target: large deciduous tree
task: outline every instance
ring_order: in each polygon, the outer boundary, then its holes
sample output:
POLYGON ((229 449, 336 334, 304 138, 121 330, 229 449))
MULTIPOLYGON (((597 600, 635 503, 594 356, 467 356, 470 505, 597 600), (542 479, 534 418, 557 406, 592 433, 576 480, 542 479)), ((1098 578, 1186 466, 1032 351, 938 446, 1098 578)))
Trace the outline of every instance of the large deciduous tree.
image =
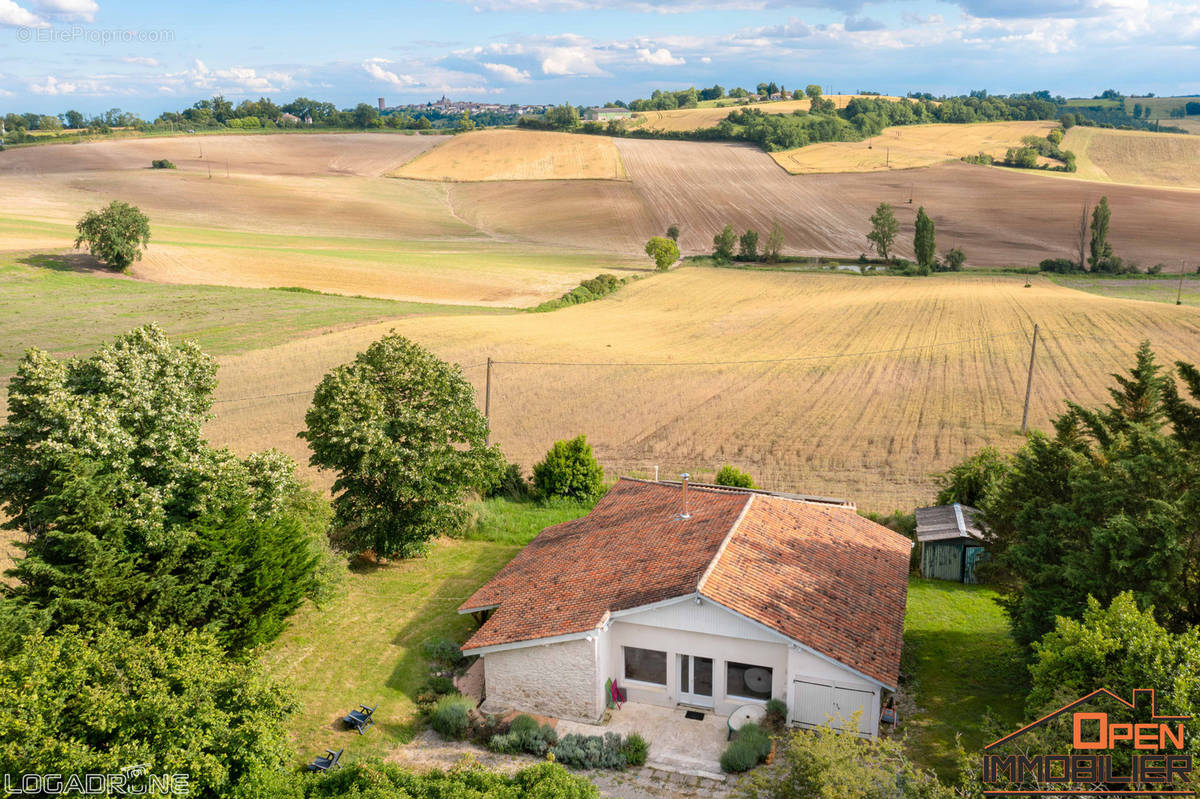
POLYGON ((291 756, 284 720, 295 704, 290 696, 267 679, 255 659, 229 659, 213 637, 175 628, 134 636, 110 626, 83 631, 73 627, 51 636, 39 634, 25 638, 19 649, 0 661, 0 772, 8 774, 127 774, 135 782, 146 775, 186 775, 187 794, 204 799, 257 794, 240 792, 266 775, 278 772, 291 756), (130 775, 127 769, 137 766, 142 772, 130 775))
POLYGON ((143 248, 148 245, 150 237, 149 218, 135 206, 117 201, 113 201, 104 209, 88 211, 77 224, 76 248, 86 243, 94 257, 120 271, 125 271, 135 261, 141 260, 143 248))
POLYGON ((393 333, 372 344, 353 361, 331 370, 318 386, 306 418, 307 429, 299 434, 312 447, 311 465, 334 471, 335 543, 349 551, 373 550, 378 558, 410 557, 424 552, 433 537, 460 528, 464 517, 464 492, 491 483, 505 466, 497 448, 487 446, 488 422, 475 406, 475 392, 458 367, 444 362, 415 343, 393 333))
POLYGON ((681 256, 678 246, 673 238, 655 236, 650 238, 645 247, 646 254, 652 258, 658 271, 665 271, 681 256))
POLYGON ((330 564, 327 543, 328 505, 295 483, 292 460, 273 450, 240 459, 203 441, 201 428, 209 413, 216 364, 192 343, 174 347, 157 327, 147 326, 122 336, 89 358, 58 360, 32 349, 21 362, 9 388, 9 416, 0 431, 0 501, 10 518, 6 526, 22 532, 25 554, 11 572, 19 581, 9 592, 10 606, 34 615, 33 628, 53 630, 69 624, 92 626, 106 621, 135 632, 174 624, 211 630, 232 650, 271 640, 305 597, 317 598, 325 589, 317 567, 330 564))
POLYGON ((880 258, 888 260, 892 245, 900 229, 890 204, 884 202, 879 204, 870 219, 872 230, 867 235, 868 240, 873 244, 880 258))
POLYGON ((737 238, 732 225, 726 225, 721 232, 714 236, 713 243, 714 246, 713 257, 718 263, 727 263, 733 259, 734 253, 734 248, 737 243, 737 238))

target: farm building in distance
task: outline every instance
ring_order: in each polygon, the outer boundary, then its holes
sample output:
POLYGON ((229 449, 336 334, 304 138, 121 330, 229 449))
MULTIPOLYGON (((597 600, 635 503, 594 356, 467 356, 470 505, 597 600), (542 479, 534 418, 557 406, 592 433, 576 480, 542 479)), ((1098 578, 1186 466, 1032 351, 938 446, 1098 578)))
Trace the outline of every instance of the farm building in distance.
POLYGON ((491 580, 460 606, 459 613, 472 613, 481 625, 463 647, 465 655, 481 655, 486 709, 499 713, 511 709, 590 723, 602 718, 610 697, 622 692, 630 703, 671 708, 697 708, 720 716, 759 711, 772 697, 786 703, 790 723, 805 727, 844 723, 858 711, 856 733, 868 737, 877 735, 882 697, 897 687, 911 541, 857 514, 853 505, 845 501, 753 490, 621 478, 586 517, 546 528, 491 580))
POLYGON ((633 112, 626 108, 615 106, 607 106, 605 107, 596 107, 590 108, 585 111, 584 118, 587 121, 607 121, 617 119, 626 119, 632 117, 633 112))
POLYGON ((975 566, 987 558, 987 553, 983 544, 984 532, 977 518, 979 511, 969 505, 953 504, 916 509, 917 539, 921 546, 921 575, 928 579, 940 579, 972 584, 976 582, 975 566))

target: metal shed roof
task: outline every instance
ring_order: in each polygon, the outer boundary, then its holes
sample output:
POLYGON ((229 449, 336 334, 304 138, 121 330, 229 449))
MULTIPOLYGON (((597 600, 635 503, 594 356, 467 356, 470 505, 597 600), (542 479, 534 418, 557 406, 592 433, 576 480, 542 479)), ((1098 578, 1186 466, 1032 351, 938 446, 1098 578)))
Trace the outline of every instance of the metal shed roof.
POLYGON ((968 538, 983 540, 984 532, 981 522, 977 518, 979 511, 975 508, 958 503, 917 509, 915 513, 917 524, 917 541, 922 542, 968 538))

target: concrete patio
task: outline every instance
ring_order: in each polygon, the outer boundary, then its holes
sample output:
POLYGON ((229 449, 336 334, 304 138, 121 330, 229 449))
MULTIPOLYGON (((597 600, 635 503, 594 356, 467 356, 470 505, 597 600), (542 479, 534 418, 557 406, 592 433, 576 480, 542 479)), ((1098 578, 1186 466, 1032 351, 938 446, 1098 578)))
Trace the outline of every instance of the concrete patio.
POLYGON ((610 731, 623 735, 635 732, 640 733, 649 743, 647 767, 719 781, 726 780, 719 766, 720 757, 727 744, 727 718, 705 711, 704 720, 697 721, 685 718, 686 708, 670 708, 626 702, 620 710, 612 710, 610 720, 602 726, 563 720, 558 721, 556 729, 560 736, 571 733, 595 735, 610 731))

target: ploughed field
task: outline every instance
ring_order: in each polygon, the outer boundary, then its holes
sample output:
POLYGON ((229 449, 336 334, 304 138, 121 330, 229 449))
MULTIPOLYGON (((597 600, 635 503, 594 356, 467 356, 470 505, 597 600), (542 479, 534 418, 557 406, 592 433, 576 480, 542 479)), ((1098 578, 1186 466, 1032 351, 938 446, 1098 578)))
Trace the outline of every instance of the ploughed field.
POLYGON ((1164 360, 1200 360, 1200 311, 1187 307, 1111 299, 1064 288, 1038 276, 1024 289, 1024 278, 954 275, 915 279, 835 274, 752 273, 730 270, 690 268, 634 282, 606 299, 546 314, 428 316, 351 329, 223 359, 212 439, 242 449, 276 447, 306 460, 303 442, 295 438, 319 378, 392 328, 465 367, 482 400, 486 358, 496 358, 491 397, 493 441, 528 468, 555 440, 585 432, 610 475, 690 472, 703 478, 725 462, 747 469, 767 487, 847 496, 866 509, 886 511, 930 501, 934 490, 930 475, 989 443, 1008 450, 1018 446, 1032 323, 1042 324, 1030 416, 1032 426, 1045 428, 1067 399, 1093 404, 1104 400, 1110 373, 1128 367, 1139 339, 1150 338, 1164 360))

